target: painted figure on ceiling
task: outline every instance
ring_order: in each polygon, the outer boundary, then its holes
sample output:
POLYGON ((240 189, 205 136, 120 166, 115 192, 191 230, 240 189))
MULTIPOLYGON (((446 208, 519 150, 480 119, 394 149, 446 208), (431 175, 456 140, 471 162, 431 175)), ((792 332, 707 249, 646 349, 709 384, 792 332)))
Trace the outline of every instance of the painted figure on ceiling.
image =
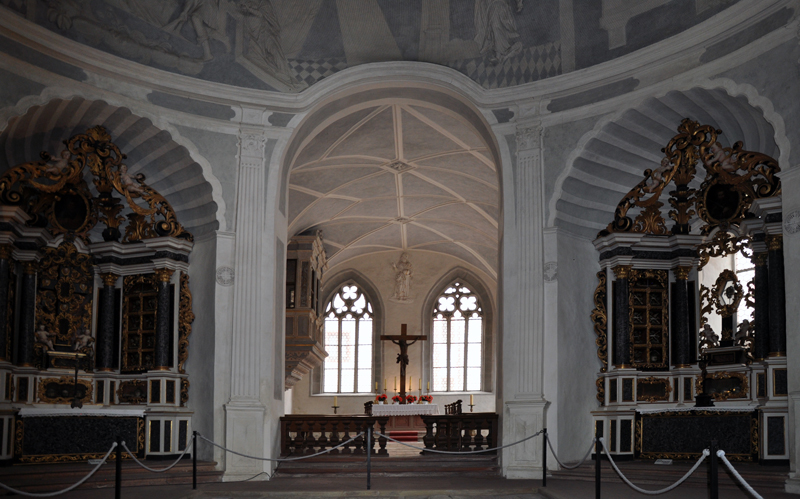
POLYGON ((248 41, 247 50, 249 60, 271 75, 287 85, 294 86, 296 82, 293 77, 288 62, 281 45, 281 24, 270 0, 246 0, 239 4, 240 11, 243 15, 244 31, 248 41))
POLYGON ((475 0, 474 21, 476 34, 475 40, 480 48, 481 54, 488 55, 491 63, 496 64, 504 62, 522 51, 523 46, 518 33, 514 16, 514 11, 510 2, 514 1, 514 8, 518 14, 523 8, 523 0, 475 0))

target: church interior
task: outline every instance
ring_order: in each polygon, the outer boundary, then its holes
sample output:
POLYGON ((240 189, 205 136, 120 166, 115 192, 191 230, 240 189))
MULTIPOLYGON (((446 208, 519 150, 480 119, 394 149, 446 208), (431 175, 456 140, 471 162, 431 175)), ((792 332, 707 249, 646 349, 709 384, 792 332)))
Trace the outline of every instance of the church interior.
POLYGON ((122 438, 131 457, 151 462, 191 456, 203 462, 210 480, 224 482, 317 472, 265 460, 330 451, 332 455, 374 453, 377 461, 401 450, 395 439, 433 451, 492 451, 485 473, 506 479, 535 479, 582 459, 594 435, 602 436, 609 455, 621 462, 695 461, 713 439, 734 464, 774 470, 776 490, 800 495, 800 362, 800 309, 794 301, 800 290, 800 0, 413 0, 0 0, 0 465, 53 467, 107 458, 110 444, 122 438), (546 428, 551 452, 530 436, 546 428))

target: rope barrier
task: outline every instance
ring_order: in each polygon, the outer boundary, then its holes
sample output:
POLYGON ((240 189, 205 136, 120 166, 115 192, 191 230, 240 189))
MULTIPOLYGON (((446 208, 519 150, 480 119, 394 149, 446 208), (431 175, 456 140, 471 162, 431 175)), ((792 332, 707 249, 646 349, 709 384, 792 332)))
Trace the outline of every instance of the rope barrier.
POLYGON ((30 493, 18 490, 0 483, 0 487, 15 494, 31 497, 51 497, 65 493, 75 489, 81 485, 91 477, 107 460, 113 450, 117 447, 117 443, 115 441, 111 446, 111 447, 99 463, 83 478, 80 481, 69 487, 58 491, 46 493, 30 493))
POLYGON ((214 446, 226 451, 243 457, 264 461, 281 462, 302 460, 328 453, 340 447, 352 442, 366 433, 362 432, 348 440, 328 449, 311 455, 292 458, 279 458, 275 459, 251 456, 234 451, 218 444, 210 440, 198 433, 197 436, 206 441, 214 446))
POLYGON ((763 499, 741 476, 727 459, 723 450, 718 450, 716 454, 723 462, 737 479, 744 488, 756 499, 763 499))
POLYGON ((182 454, 178 457, 176 461, 167 467, 162 469, 154 469, 147 466, 137 459, 135 455, 128 449, 124 440, 121 444, 125 451, 130 455, 133 460, 143 468, 151 472, 158 473, 166 472, 171 469, 178 464, 192 446, 192 442, 185 448, 182 454))
POLYGON ((640 493, 647 495, 659 495, 671 491, 680 485, 691 476, 710 453, 709 449, 705 449, 702 451, 702 455, 691 469, 681 478, 673 484, 663 489, 653 491, 649 490, 643 489, 635 485, 626 478, 619 469, 613 459, 605 445, 603 438, 600 438, 600 443, 614 470, 623 481, 625 483, 633 489, 640 493))
POLYGON ((582 460, 578 464, 574 465, 567 465, 561 462, 557 456, 548 435, 545 435, 546 440, 549 447, 558 464, 562 467, 570 470, 575 469, 583 465, 586 460, 590 456, 597 439, 593 438, 588 450, 582 460))
POLYGON ((516 442, 502 446, 493 448, 470 451, 445 451, 426 448, 418 447, 394 439, 378 432, 375 432, 376 435, 380 436, 399 444, 422 451, 443 454, 472 454, 483 453, 498 450, 524 442, 533 438, 544 432, 544 430, 540 430, 540 431, 530 436, 516 442))

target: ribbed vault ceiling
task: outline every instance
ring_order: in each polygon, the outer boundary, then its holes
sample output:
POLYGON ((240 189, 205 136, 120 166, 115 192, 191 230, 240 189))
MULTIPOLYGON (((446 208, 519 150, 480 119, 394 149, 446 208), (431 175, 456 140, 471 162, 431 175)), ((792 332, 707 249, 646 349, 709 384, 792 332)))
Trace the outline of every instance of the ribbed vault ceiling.
MULTIPOLYGON (((664 156, 661 151, 677 133, 677 128, 683 118, 688 117, 702 124, 708 124, 724 132, 718 139, 727 148, 737 141, 743 141, 744 149, 761 152, 777 159, 779 151, 775 141, 773 128, 765 119, 761 111, 751 105, 745 96, 731 96, 725 90, 695 88, 687 91, 673 91, 662 97, 649 99, 603 126, 587 143, 572 164, 569 173, 561 185, 562 190, 556 202, 555 224, 568 232, 592 239, 613 220, 614 210, 624 195, 642 179, 645 169, 656 169, 664 156)), ((706 171, 699 164, 696 178, 703 179, 706 171)), ((671 188, 662 193, 662 200, 668 209, 667 199, 671 188)), ((697 180, 691 186, 695 188, 701 183, 697 180)))
POLYGON ((334 265, 363 254, 399 250, 424 250, 444 253, 461 259, 495 276, 497 271, 499 194, 496 166, 486 145, 471 125, 461 118, 442 109, 406 103, 389 103, 360 109, 336 120, 320 131, 296 156, 289 178, 289 234, 297 234, 322 228, 330 264, 334 265))
MULTIPOLYGON (((127 109, 113 106, 103 101, 91 101, 80 98, 67 100, 55 99, 44 105, 32 107, 22 116, 11 119, 4 131, 0 135, 0 172, 21 163, 39 160, 41 150, 55 155, 64 149, 63 141, 92 127, 102 125, 110 133, 112 140, 127 157, 125 161, 130 173, 145 173, 147 184, 162 194, 171 203, 181 224, 196 236, 218 228, 218 223, 216 219, 217 205, 212 199, 212 187, 204 178, 201 167, 190 156, 186 148, 176 143, 168 132, 158 129, 150 120, 134 115, 127 109)), ((85 180, 95 195, 91 172, 85 169, 85 180)))

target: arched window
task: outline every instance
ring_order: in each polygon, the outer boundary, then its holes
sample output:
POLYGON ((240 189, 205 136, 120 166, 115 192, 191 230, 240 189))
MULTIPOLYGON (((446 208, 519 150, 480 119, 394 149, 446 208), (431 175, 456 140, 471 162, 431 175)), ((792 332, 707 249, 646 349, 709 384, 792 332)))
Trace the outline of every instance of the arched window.
POLYGON ((324 332, 325 349, 329 356, 324 360, 323 379, 323 393, 365 393, 373 391, 370 382, 372 378, 373 310, 362 290, 356 285, 352 283, 343 285, 326 306, 324 332))
POLYGON ((455 281, 439 296, 433 310, 432 373, 433 391, 481 391, 482 345, 484 322, 483 312, 477 295, 460 281, 455 281))

